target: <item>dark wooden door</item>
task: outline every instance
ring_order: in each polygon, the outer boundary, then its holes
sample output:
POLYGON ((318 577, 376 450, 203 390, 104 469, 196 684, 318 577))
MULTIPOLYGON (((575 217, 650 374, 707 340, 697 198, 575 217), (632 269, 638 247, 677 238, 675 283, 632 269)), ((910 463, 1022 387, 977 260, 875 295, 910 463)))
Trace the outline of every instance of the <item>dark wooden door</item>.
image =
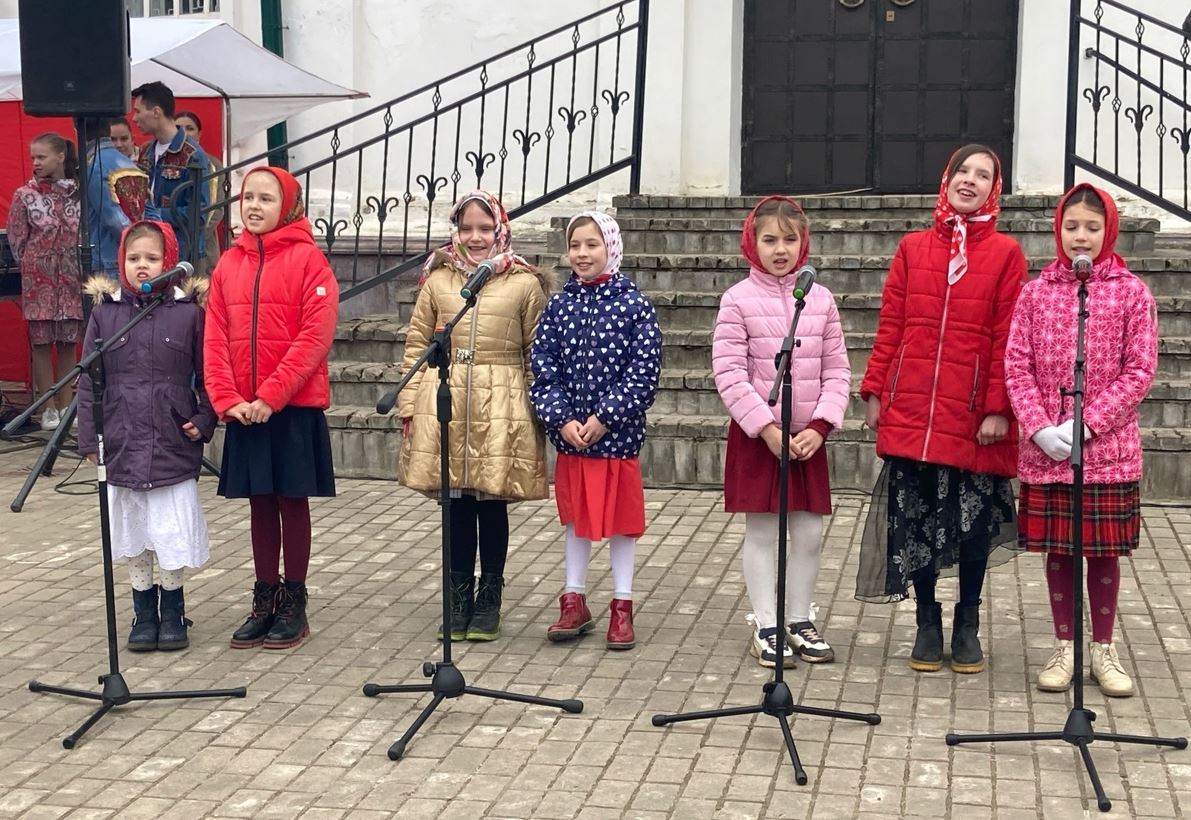
POLYGON ((743 85, 742 188, 747 193, 795 192, 802 193, 867 189, 882 193, 934 192, 950 151, 967 142, 986 142, 1003 158, 1006 181, 1011 180, 1018 0, 745 0, 743 85))

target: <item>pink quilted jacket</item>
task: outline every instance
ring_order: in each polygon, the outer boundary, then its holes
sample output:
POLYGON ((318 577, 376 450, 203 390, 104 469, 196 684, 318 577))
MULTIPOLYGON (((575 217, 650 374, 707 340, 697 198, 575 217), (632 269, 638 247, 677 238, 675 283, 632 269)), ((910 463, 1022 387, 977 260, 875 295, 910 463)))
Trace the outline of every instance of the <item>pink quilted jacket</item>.
MULTIPOLYGON (((1086 365, 1085 423, 1093 435, 1085 447, 1084 472, 1087 483, 1112 484, 1140 481, 1143 464, 1137 408, 1150 389, 1157 367, 1158 329, 1155 302, 1145 283, 1128 270, 1119 256, 1111 254, 1095 265, 1089 283, 1086 365)), ((1005 379, 1013 409, 1023 428, 1019 454, 1019 476, 1024 483, 1072 483, 1073 477, 1070 461, 1052 461, 1030 438, 1040 429, 1072 418, 1072 399, 1060 397, 1059 388, 1072 386, 1077 322, 1077 283, 1069 266, 1057 260, 1024 288, 1016 305, 1005 358, 1005 379)))
MULTIPOLYGON (((771 408, 766 400, 776 377, 776 358, 795 310, 792 275, 781 279, 753 268, 747 278, 727 290, 722 297, 713 340, 712 363, 717 389, 728 411, 748 436, 756 438, 769 423, 780 422, 780 402, 771 408)), ((792 431, 799 431, 818 419, 838 428, 842 424, 850 395, 850 368, 837 306, 829 290, 817 284, 808 294, 797 332, 801 346, 796 348, 792 368, 793 400, 792 431)))

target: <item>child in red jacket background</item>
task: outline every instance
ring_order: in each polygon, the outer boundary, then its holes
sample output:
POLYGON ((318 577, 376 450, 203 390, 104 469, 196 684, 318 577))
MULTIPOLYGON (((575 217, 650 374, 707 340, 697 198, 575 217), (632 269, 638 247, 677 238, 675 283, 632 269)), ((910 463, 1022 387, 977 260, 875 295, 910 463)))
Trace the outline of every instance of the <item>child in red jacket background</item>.
POLYGON ((309 632, 306 616, 306 576, 310 557, 311 529, 308 497, 335 495, 329 435, 323 410, 331 403, 327 362, 338 314, 338 285, 327 259, 314 243, 311 227, 304 214, 300 184, 288 172, 266 166, 249 172, 243 183, 240 208, 245 230, 220 260, 212 276, 205 341, 205 381, 212 406, 227 423, 218 493, 225 497, 250 499, 252 548, 256 575, 251 614, 231 638, 231 647, 281 649, 297 645, 309 632), (286 576, 282 583, 278 565, 284 551, 286 576))

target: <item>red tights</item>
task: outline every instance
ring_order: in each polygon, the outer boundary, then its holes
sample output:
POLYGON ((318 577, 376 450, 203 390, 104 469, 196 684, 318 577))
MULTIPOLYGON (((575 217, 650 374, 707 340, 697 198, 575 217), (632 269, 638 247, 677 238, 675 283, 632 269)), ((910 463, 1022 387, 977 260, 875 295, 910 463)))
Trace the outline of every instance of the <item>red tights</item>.
POLYGON ((258 580, 276 584, 280 581, 280 563, 283 550, 285 559, 285 579, 304 583, 308 571, 311 548, 311 524, 308 498, 296 498, 273 495, 257 495, 250 497, 252 547, 256 576, 258 580))
MULTIPOLYGON (((1098 643, 1111 643, 1120 587, 1120 569, 1118 557, 1087 557, 1086 562, 1087 597, 1092 625, 1092 640, 1098 643)), ((1064 640, 1072 640, 1074 631, 1073 584, 1074 565, 1073 556, 1052 553, 1045 556, 1046 574, 1056 638, 1064 640)))

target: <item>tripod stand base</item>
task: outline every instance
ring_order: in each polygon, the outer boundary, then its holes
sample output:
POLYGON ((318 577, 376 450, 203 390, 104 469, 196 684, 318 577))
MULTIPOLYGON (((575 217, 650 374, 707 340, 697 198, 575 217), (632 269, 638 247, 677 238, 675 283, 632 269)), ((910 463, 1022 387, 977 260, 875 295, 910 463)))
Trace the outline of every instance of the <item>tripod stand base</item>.
POLYGON ((1112 804, 1105 793, 1088 746, 1095 741, 1105 741, 1186 749, 1188 744, 1187 738, 1181 737, 1175 738, 1149 737, 1095 732, 1092 726, 1096 716, 1091 710, 1073 708, 1068 715, 1062 732, 1033 732, 965 735, 950 733, 944 737, 948 747, 966 743, 997 742, 1003 741, 1022 742, 1059 740, 1071 744, 1078 749, 1097 800, 1098 809, 1102 812, 1110 811, 1112 804))
POLYGON ((763 687, 763 698, 761 703, 755 706, 733 707, 680 714, 654 715, 651 720, 654 726, 664 726, 672 723, 753 714, 767 714, 778 720, 794 770, 796 783, 800 785, 807 785, 808 778, 800 760, 788 719, 791 714, 803 714, 859 721, 875 726, 881 722, 880 714, 873 713, 860 713, 796 705, 788 685, 783 681, 769 681, 763 687))
POLYGON ((570 713, 582 713, 584 703, 577 699, 560 700, 471 686, 467 685, 462 673, 450 660, 436 663, 428 662, 423 665, 422 672, 433 680, 428 684, 389 685, 366 683, 363 687, 363 695, 370 697, 393 693, 432 693, 433 697, 407 730, 388 750, 388 757, 394 761, 402 757, 409 742, 444 700, 468 694, 497 699, 558 708, 570 713))
POLYGON ((130 691, 121 673, 117 672, 99 676, 98 681, 102 688, 100 693, 46 684, 33 680, 27 686, 31 692, 58 694, 101 702, 100 707, 74 732, 62 740, 62 746, 67 749, 73 749, 81 737, 105 715, 114 708, 135 701, 202 698, 246 697, 246 687, 226 689, 177 691, 134 693, 130 691))

